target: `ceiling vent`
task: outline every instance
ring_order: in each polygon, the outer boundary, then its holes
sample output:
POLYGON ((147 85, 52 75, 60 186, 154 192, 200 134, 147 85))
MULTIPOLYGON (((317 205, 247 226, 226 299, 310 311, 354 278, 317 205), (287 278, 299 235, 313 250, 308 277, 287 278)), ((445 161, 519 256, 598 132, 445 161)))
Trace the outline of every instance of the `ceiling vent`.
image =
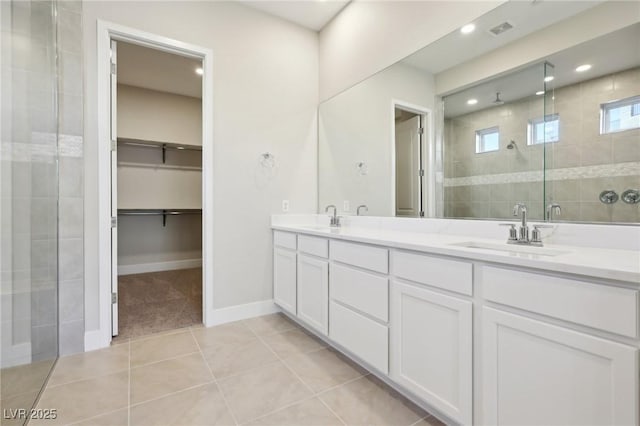
POLYGON ((490 29, 489 32, 496 36, 497 36, 507 31, 512 29, 514 26, 510 23, 506 21, 490 29))

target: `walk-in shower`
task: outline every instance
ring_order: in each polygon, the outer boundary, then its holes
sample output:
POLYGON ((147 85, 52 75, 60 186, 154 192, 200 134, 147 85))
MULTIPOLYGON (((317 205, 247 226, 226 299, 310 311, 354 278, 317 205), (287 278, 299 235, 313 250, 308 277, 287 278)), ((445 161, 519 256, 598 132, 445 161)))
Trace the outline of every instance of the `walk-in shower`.
POLYGON ((0 124, 0 209, 1 229, 0 262, 1 283, 0 292, 0 390, 1 424, 24 424, 58 356, 58 204, 59 196, 58 173, 59 145, 59 60, 57 48, 57 4, 51 1, 1 1, 0 5, 1 33, 0 68, 1 119, 0 124))

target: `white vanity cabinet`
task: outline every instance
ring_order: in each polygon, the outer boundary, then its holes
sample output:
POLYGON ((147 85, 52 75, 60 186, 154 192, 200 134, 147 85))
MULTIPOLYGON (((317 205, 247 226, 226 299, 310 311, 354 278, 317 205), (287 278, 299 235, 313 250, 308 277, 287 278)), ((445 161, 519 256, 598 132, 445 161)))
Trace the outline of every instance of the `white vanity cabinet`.
POLYGON ((483 330, 482 338, 483 352, 482 380, 483 414, 482 424, 493 425, 632 425, 638 425, 638 350, 633 347, 532 319, 490 308, 484 307, 482 312, 483 330))
POLYGON ((331 240, 330 247, 331 267, 330 272, 330 337, 339 344, 384 374, 388 374, 389 367, 388 298, 388 252, 387 248, 331 240))
POLYGON ((485 299, 497 303, 497 307, 483 306, 482 311, 482 372, 483 424, 507 425, 530 424, 595 425, 638 425, 639 390, 639 348, 615 341, 622 335, 637 339, 638 313, 638 291, 634 289, 588 282, 576 279, 483 265, 478 272, 485 299), (589 327, 584 331, 573 330, 577 326, 589 327), (552 324, 549 318, 558 319, 563 323, 552 324), (511 312, 503 312, 502 305, 507 306, 511 312), (530 318, 531 314, 539 314, 539 319, 530 318))
MULTIPOLYGON (((390 332, 391 336, 390 351, 391 378, 411 391, 452 419, 463 424, 472 424, 473 420, 473 336, 473 302, 465 299, 428 288, 421 284, 400 281, 394 278, 391 284, 390 307, 391 313, 390 332)), ((410 277, 435 284, 437 288, 450 288, 471 293, 471 263, 454 261, 409 252, 392 252, 392 276, 410 277)))
POLYGON ((274 301, 302 325, 351 357, 373 373, 447 422, 468 425, 640 425, 640 289, 636 283, 547 270, 543 267, 513 266, 510 258, 478 259, 462 252, 460 256, 425 250, 421 251, 397 241, 389 244, 352 241, 347 234, 320 236, 274 230, 274 301))
POLYGON ((300 235, 298 239, 298 256, 297 279, 298 305, 297 317, 324 335, 328 335, 329 311, 329 276, 328 249, 328 240, 321 238, 300 235))
POLYGON ((273 280, 274 302, 284 310, 293 315, 296 315, 297 305, 297 279, 296 275, 297 271, 297 256, 296 252, 297 242, 297 238, 296 234, 287 232, 274 231, 273 280))

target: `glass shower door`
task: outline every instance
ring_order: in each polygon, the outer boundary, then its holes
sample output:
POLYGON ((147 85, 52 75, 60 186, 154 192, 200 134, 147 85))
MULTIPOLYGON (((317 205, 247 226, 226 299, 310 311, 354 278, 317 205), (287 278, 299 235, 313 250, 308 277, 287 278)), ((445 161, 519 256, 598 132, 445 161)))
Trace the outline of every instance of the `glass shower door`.
POLYGON ((24 424, 29 410, 34 406, 58 355, 58 116, 56 36, 56 3, 49 1, 1 1, 0 6, 0 91, 1 97, 0 144, 0 212, 1 226, 0 263, 0 387, 0 424, 24 424))

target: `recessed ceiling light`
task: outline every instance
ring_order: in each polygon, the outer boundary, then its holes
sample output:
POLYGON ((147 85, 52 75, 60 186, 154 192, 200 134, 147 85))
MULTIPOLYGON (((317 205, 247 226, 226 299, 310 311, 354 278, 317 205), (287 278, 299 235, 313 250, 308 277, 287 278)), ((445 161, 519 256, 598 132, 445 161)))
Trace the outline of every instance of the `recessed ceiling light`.
POLYGON ((584 64, 579 66, 574 70, 577 72, 584 72, 589 70, 593 67, 589 64, 584 64))
POLYGON ((195 74, 202 75, 203 75, 203 68, 199 67, 197 68, 196 68, 195 72, 197 73, 195 74))
POLYGON ((544 78, 544 82, 549 82, 553 80, 554 80, 554 76, 547 76, 544 78))
POLYGON ((546 92, 544 91, 538 91, 534 94, 538 96, 545 94, 544 93, 546 92))
POLYGON ((478 103, 478 100, 476 99, 469 99, 467 102, 468 105, 474 105, 478 103))
POLYGON ((471 24, 473 23, 465 25, 462 28, 461 26, 460 32, 463 34, 468 34, 472 33, 475 29, 475 24, 471 24))

